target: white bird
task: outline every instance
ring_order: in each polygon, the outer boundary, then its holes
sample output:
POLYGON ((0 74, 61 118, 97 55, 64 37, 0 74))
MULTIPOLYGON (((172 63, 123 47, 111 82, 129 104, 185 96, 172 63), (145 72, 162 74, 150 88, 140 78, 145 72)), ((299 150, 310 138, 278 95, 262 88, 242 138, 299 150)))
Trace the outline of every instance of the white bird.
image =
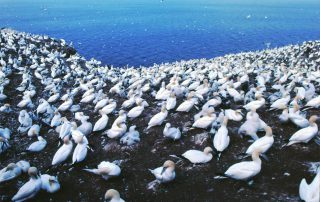
POLYGON ((24 97, 23 100, 18 103, 17 106, 21 108, 28 107, 29 107, 33 106, 32 101, 30 95, 28 95, 24 97))
POLYGON ((176 104, 176 97, 174 92, 173 91, 167 99, 166 104, 166 109, 169 111, 175 108, 176 104))
POLYGON ((212 124, 215 120, 216 119, 216 115, 213 112, 209 111, 208 111, 207 115, 197 119, 193 124, 192 127, 195 128, 201 128, 205 129, 212 125, 212 124))
POLYGON ((183 157, 187 159, 192 163, 197 164, 206 163, 210 161, 211 161, 212 157, 213 157, 212 153, 213 151, 211 147, 206 147, 203 152, 198 150, 189 150, 182 154, 183 157))
POLYGON ((76 145, 75 149, 73 153, 72 160, 72 164, 74 164, 82 161, 86 158, 87 152, 88 141, 87 140, 85 136, 83 136, 78 139, 76 143, 77 143, 77 147, 76 145))
POLYGON ((166 123, 165 127, 163 131, 163 135, 166 137, 170 138, 174 140, 176 140, 180 139, 181 135, 181 133, 179 129, 180 128, 175 128, 170 126, 172 125, 170 123, 166 123))
POLYGON ((252 154, 252 161, 242 161, 244 162, 237 163, 228 168, 226 172, 225 173, 224 172, 225 176, 238 180, 247 180, 257 175, 261 170, 261 159, 259 158, 260 152, 257 150, 255 150, 252 154))
POLYGON ((257 100, 252 101, 247 104, 243 106, 246 110, 252 110, 254 107, 254 109, 258 109, 264 105, 265 103, 265 99, 259 94, 256 96, 257 100))
POLYGON ((44 114, 42 113, 46 112, 47 107, 50 107, 50 105, 45 99, 41 98, 39 101, 40 103, 37 108, 36 113, 39 114, 44 114))
POLYGON ((120 140, 121 143, 124 144, 128 145, 129 146, 134 144, 140 142, 140 136, 139 132, 135 130, 136 126, 134 125, 130 127, 128 132, 126 132, 120 140))
POLYGON ((309 100, 305 106, 305 107, 309 107, 318 108, 320 105, 320 95, 316 97, 311 99, 312 100, 309 100))
POLYGON ((296 132, 290 137, 289 142, 286 146, 289 146, 296 143, 302 143, 300 142, 307 143, 313 138, 313 137, 317 135, 318 131, 318 127, 316 123, 315 122, 318 118, 318 117, 314 115, 309 118, 309 126, 301 129, 296 132))
POLYGON ((155 179, 161 183, 166 183, 171 181, 175 179, 176 174, 175 173, 175 163, 173 161, 169 160, 168 160, 164 162, 163 166, 157 168, 152 170, 150 168, 149 171, 157 178, 155 179))
POLYGON ((96 94, 92 91, 90 91, 90 93, 84 96, 80 101, 82 103, 91 103, 95 98, 96 94))
POLYGON ((273 144, 274 143, 274 139, 272 131, 272 128, 268 126, 268 127, 265 128, 265 132, 266 132, 265 136, 258 139, 250 145, 246 151, 246 154, 250 154, 250 156, 253 152, 254 151, 258 149, 261 153, 266 153, 270 148, 273 144))
POLYGON ((239 110, 226 109, 228 110, 225 110, 225 116, 228 117, 229 120, 237 121, 241 121, 243 119, 240 108, 239 110))
POLYGON ((133 108, 128 112, 127 116, 132 119, 136 118, 141 115, 144 110, 144 105, 142 101, 143 100, 138 100, 137 103, 138 106, 137 106, 133 108))
POLYGON ((11 131, 7 128, 0 128, 0 137, 2 137, 6 139, 10 139, 11 135, 11 131))
POLYGON ((289 113, 287 107, 285 110, 284 108, 281 115, 279 115, 279 119, 281 123, 285 123, 288 122, 289 118, 289 113))
POLYGON ((27 131, 32 125, 32 120, 28 112, 24 110, 21 110, 19 114, 18 120, 20 124, 19 128, 18 129, 19 132, 23 133, 27 131))
POLYGON ((194 94, 192 93, 190 93, 187 98, 187 100, 186 100, 182 103, 180 104, 176 110, 176 111, 183 112, 189 112, 194 105, 196 100, 193 97, 194 94))
POLYGON ((38 193, 41 188, 42 183, 40 178, 38 175, 38 173, 37 168, 33 167, 31 167, 28 169, 28 173, 30 177, 29 181, 24 184, 14 196, 13 195, 12 201, 24 201, 32 198, 38 193))
POLYGON ((0 183, 7 181, 8 181, 17 177, 22 174, 22 170, 18 165, 14 163, 11 163, 6 166, 6 167, 1 170, 0 171, 0 183))
POLYGON ((124 110, 120 110, 118 116, 114 121, 112 125, 113 128, 118 122, 126 122, 127 118, 127 114, 124 110))
POLYGON ((52 165, 57 165, 63 162, 68 158, 71 153, 73 148, 73 144, 72 141, 69 140, 68 136, 67 136, 63 138, 64 143, 57 151, 54 155, 52 162, 52 165))
POLYGON ((29 136, 27 137, 31 137, 38 136, 40 132, 40 126, 37 124, 33 124, 35 125, 32 125, 28 131, 27 135, 29 136))
POLYGON ((106 190, 108 191, 106 192, 104 197, 105 201, 114 202, 125 202, 121 197, 120 199, 120 195, 118 191, 113 189, 108 189, 110 190, 106 190))
POLYGON ((60 184, 57 177, 55 176, 51 176, 47 174, 42 174, 43 175, 40 175, 41 182, 42 182, 41 184, 41 188, 49 193, 53 193, 57 192, 60 188, 60 184))
POLYGON ((109 98, 105 96, 104 97, 104 98, 97 102, 94 108, 94 111, 97 111, 105 106, 106 106, 107 102, 108 104, 109 98))
POLYGON ((97 175, 101 175, 103 179, 107 180, 111 178, 119 176, 121 173, 121 168, 117 165, 108 161, 103 161, 98 165, 97 169, 84 169, 85 171, 96 174, 97 175))
POLYGON ((270 110, 279 109, 281 110, 287 108, 288 103, 290 100, 290 96, 289 94, 285 94, 283 98, 277 99, 279 100, 274 101, 270 107, 270 110))
POLYGON ((95 123, 93 130, 94 132, 96 131, 100 131, 105 129, 107 125, 109 119, 107 115, 100 110, 99 112, 101 115, 100 119, 95 123))
POLYGON ((46 147, 47 143, 47 142, 43 137, 39 136, 38 137, 38 141, 32 143, 27 149, 27 151, 34 152, 39 152, 41 151, 46 147))
POLYGON ((7 165, 7 166, 0 170, 0 183, 6 181, 8 181, 15 178, 19 176, 24 172, 26 173, 30 167, 30 166, 29 162, 22 160, 16 163, 11 163, 7 165))
POLYGON ((58 111, 66 111, 67 110, 72 106, 73 102, 72 98, 68 98, 67 100, 58 107, 58 111))
POLYGON ((148 124, 147 130, 148 129, 154 126, 161 125, 166 118, 168 114, 168 112, 165 107, 166 106, 162 106, 162 107, 161 111, 153 116, 150 120, 148 124))
POLYGON ((59 111, 55 111, 54 114, 54 115, 51 121, 50 126, 52 127, 56 127, 60 125, 61 125, 61 113, 60 115, 59 111))
POLYGON ((258 139, 257 132, 258 131, 265 128, 267 126, 259 117, 254 108, 249 112, 248 112, 246 117, 247 119, 240 127, 238 131, 239 134, 243 135, 247 135, 256 140, 258 139))
POLYGON ((224 117, 223 123, 222 123, 220 128, 218 130, 214 136, 213 143, 213 144, 215 148, 219 153, 219 158, 222 151, 223 152, 228 146, 230 142, 230 137, 228 135, 227 122, 228 124, 228 117, 224 117))
POLYGON ((77 143, 84 137, 85 137, 85 141, 87 141, 87 139, 83 133, 77 129, 77 125, 76 122, 71 122, 71 135, 73 140, 77 143))
POLYGON ((90 135, 93 129, 92 124, 86 120, 90 119, 89 118, 89 116, 86 116, 82 117, 80 121, 81 121, 81 125, 76 129, 78 130, 84 134, 86 136, 90 135))
POLYGON ((117 122, 113 127, 105 132, 109 138, 118 138, 122 136, 127 130, 127 127, 125 122, 117 122))
POLYGON ((290 121, 294 123, 296 125, 301 128, 305 128, 305 127, 309 126, 309 122, 305 117, 305 115, 301 114, 300 113, 299 106, 296 104, 295 103, 293 111, 290 111, 289 113, 289 117, 290 121))
POLYGON ((133 105, 136 101, 136 97, 131 95, 133 94, 132 93, 134 92, 130 91, 129 91, 128 95, 129 99, 123 102, 121 106, 123 108, 129 108, 133 106, 133 105))
POLYGON ((214 95, 215 97, 207 101, 203 106, 203 108, 207 108, 211 106, 214 107, 216 107, 221 104, 222 101, 220 97, 216 95, 218 95, 215 91, 214 95))
POLYGON ((71 133, 71 129, 72 127, 70 122, 64 117, 62 117, 61 120, 63 124, 61 125, 59 133, 59 137, 62 141, 64 138, 64 137, 69 136, 71 133))
POLYGON ((52 103, 57 101, 59 99, 60 95, 60 93, 55 93, 49 97, 47 101, 49 102, 47 103, 52 103))
POLYGON ((307 183, 305 178, 303 178, 299 186, 299 192, 300 198, 306 202, 319 202, 320 200, 320 168, 318 168, 317 171, 317 173, 313 180, 310 184, 307 183))
POLYGON ((109 104, 103 107, 101 110, 104 114, 108 114, 112 113, 115 109, 117 105, 117 103, 112 99, 110 99, 109 102, 109 104))

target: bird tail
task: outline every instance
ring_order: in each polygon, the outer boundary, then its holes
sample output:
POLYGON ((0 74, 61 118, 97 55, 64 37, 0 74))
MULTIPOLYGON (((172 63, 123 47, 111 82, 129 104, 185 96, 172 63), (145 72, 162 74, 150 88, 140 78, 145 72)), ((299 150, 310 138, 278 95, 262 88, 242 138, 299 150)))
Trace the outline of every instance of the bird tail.
POLYGON ((179 159, 183 159, 182 158, 178 156, 173 154, 174 155, 168 155, 171 157, 179 159))
POLYGON ((221 156, 222 152, 217 152, 217 161, 219 161, 221 156))
POLYGON ((275 108, 271 108, 266 111, 275 111, 277 109, 275 108))
POLYGON ((224 179, 229 178, 223 173, 216 173, 216 177, 215 175, 214 179, 224 179))
POLYGON ((285 147, 289 146, 294 143, 289 144, 291 143, 290 142, 288 143, 287 143, 281 146, 281 149, 285 147))
POLYGON ((85 171, 92 173, 97 174, 97 169, 82 169, 85 171))
POLYGON ((161 183, 157 180, 155 180, 151 181, 150 183, 148 183, 147 188, 148 190, 152 189, 151 190, 155 191, 160 184, 161 183))
POLYGON ((301 111, 305 111, 310 109, 314 107, 309 106, 305 106, 304 108, 303 106, 301 111))

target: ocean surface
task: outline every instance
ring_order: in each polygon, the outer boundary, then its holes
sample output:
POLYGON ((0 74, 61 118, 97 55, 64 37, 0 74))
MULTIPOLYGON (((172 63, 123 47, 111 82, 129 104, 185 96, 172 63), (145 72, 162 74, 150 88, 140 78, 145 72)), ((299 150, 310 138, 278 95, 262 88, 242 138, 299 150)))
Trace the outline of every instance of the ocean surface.
POLYGON ((107 64, 118 66, 131 65, 129 66, 151 65, 155 63, 170 62, 184 59, 207 58, 245 51, 262 49, 292 44, 300 43, 306 40, 320 40, 320 0, 192 0, 60 0, 0 0, 0 27, 8 27, 21 31, 47 35, 57 38, 62 38, 72 43, 79 53, 88 59, 93 57, 107 64))

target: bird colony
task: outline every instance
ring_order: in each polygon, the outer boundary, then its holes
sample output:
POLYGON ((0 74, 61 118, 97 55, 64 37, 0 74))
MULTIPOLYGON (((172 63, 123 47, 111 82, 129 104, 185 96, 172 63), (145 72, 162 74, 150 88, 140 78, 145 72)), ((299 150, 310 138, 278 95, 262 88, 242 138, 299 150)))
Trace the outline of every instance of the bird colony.
POLYGON ((206 201, 259 199, 279 201, 292 199, 310 202, 319 202, 320 188, 320 143, 318 133, 320 98, 318 87, 320 82, 320 41, 311 42, 255 52, 232 54, 208 60, 202 59, 169 63, 137 68, 104 66, 97 60, 86 60, 64 41, 38 35, 33 35, 2 28, 0 39, 0 201, 24 201, 32 198, 37 201, 104 200, 115 202, 130 201, 179 200, 206 201))

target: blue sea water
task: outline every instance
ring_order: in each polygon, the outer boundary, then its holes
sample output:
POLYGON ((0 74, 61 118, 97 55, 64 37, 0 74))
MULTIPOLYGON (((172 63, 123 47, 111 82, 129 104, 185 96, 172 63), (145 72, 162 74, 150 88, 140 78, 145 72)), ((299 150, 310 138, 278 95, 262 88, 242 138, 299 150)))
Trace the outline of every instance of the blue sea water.
POLYGON ((299 43, 303 41, 320 39, 320 0, 186 0, 55 0, 0 0, 0 27, 9 27, 17 30, 39 34, 44 34, 57 38, 63 38, 68 42, 72 42, 79 53, 87 58, 93 57, 101 61, 105 64, 111 64, 117 66, 132 65, 136 66, 143 65, 152 65, 153 63, 170 62, 184 59, 207 58, 245 51, 263 49, 268 46, 273 47, 299 43))

